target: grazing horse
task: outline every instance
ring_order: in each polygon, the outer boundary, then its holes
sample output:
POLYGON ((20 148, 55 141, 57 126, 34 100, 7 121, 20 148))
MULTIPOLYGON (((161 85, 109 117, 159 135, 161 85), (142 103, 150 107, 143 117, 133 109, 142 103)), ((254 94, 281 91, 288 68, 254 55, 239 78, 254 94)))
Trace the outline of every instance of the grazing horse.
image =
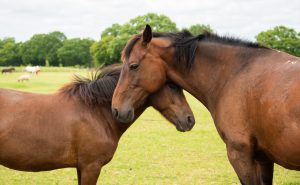
POLYGON ((38 74, 40 71, 41 70, 39 66, 28 66, 26 67, 25 67, 24 71, 31 73, 33 76, 33 74, 38 75, 38 74))
MULTIPOLYGON (((69 167, 73 167, 77 168, 78 184, 85 185, 95 185, 103 165, 107 164, 112 159, 118 144, 118 142, 123 133, 130 127, 132 123, 125 124, 119 122, 113 118, 111 111, 111 99, 119 77, 121 68, 119 67, 111 67, 104 70, 98 75, 91 80, 77 77, 74 82, 67 85, 62 88, 56 93, 47 95, 22 92, 12 90, 0 89, 0 164, 13 169, 25 171, 43 171, 69 167)), ((182 131, 188 131, 194 126, 194 118, 190 108, 185 100, 182 89, 172 84, 168 83, 147 100, 140 104, 136 111, 135 120, 150 104, 159 111, 176 126, 177 130, 182 131)))
POLYGON ((29 81, 29 80, 31 76, 32 75, 26 74, 22 74, 24 75, 20 75, 18 78, 18 82, 20 82, 29 81))
POLYGON ((218 132, 226 145, 228 158, 243 185, 272 184, 274 162, 288 169, 300 170, 300 59, 286 53, 266 48, 258 44, 207 33, 196 36, 192 36, 189 32, 169 33, 152 33, 151 28, 148 24, 143 33, 135 36, 129 41, 123 51, 122 58, 124 65, 112 101, 112 112, 119 121, 128 122, 135 116, 127 114, 134 114, 133 108, 150 94, 162 87, 164 83, 168 80, 173 82, 189 92, 201 102, 210 112, 218 132))
POLYGON ((15 72, 15 68, 13 67, 9 68, 5 68, 1 70, 1 72, 2 74, 15 72))

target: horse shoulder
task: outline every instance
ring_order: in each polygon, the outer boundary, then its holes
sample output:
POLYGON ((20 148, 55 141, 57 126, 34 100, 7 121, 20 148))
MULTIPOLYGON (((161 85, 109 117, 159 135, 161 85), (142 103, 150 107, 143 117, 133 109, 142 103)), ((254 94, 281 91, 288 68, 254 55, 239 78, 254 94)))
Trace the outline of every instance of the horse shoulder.
POLYGON ((245 90, 238 87, 238 84, 233 83, 233 84, 227 86, 220 97, 216 105, 216 108, 212 114, 216 127, 221 137, 226 143, 228 142, 240 140, 240 142, 245 143, 250 142, 251 132, 252 132, 249 126, 249 123, 247 117, 247 105, 245 101, 245 90))
POLYGON ((76 136, 81 139, 77 141, 78 152, 87 154, 82 156, 78 159, 80 165, 85 165, 86 161, 85 161, 87 157, 91 160, 94 160, 104 165, 109 162, 112 158, 116 150, 118 143, 119 139, 116 135, 116 131, 111 127, 113 120, 112 116, 108 114, 105 110, 99 110, 100 108, 95 108, 95 110, 90 110, 84 106, 81 108, 85 110, 81 112, 80 119, 76 128, 76 136))

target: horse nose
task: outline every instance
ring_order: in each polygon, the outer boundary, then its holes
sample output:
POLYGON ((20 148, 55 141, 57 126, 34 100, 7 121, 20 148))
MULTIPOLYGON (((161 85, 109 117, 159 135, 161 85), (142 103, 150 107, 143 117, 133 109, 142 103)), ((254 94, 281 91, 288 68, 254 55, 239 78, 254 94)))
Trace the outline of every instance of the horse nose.
POLYGON ((119 114, 117 109, 115 108, 113 108, 112 111, 113 116, 116 118, 118 118, 118 116, 119 114))
POLYGON ((194 117, 189 115, 188 117, 187 115, 187 121, 189 128, 190 131, 193 127, 195 123, 195 121, 194 117))
POLYGON ((128 123, 133 121, 134 119, 134 111, 133 109, 127 110, 120 109, 116 108, 112 108, 112 114, 115 119, 123 123, 128 123))

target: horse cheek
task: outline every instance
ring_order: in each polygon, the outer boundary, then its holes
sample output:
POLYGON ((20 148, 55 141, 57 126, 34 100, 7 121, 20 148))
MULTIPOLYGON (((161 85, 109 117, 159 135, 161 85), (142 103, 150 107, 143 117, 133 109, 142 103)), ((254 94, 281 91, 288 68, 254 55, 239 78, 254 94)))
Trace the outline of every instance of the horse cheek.
POLYGON ((155 73, 150 75, 148 78, 149 79, 146 86, 148 92, 152 93, 156 91, 162 87, 165 81, 165 77, 160 73, 156 72, 155 73))

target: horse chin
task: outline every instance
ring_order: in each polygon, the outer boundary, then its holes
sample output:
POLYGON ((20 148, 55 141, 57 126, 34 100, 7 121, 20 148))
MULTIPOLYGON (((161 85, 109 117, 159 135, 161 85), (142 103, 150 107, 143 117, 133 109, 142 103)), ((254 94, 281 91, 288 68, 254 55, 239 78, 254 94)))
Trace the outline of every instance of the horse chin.
POLYGON ((131 123, 135 120, 132 118, 117 118, 118 121, 122 123, 129 124, 127 123, 131 123))
POLYGON ((176 124, 176 127, 177 131, 181 132, 185 132, 190 130, 189 129, 183 126, 183 125, 179 119, 176 124))

